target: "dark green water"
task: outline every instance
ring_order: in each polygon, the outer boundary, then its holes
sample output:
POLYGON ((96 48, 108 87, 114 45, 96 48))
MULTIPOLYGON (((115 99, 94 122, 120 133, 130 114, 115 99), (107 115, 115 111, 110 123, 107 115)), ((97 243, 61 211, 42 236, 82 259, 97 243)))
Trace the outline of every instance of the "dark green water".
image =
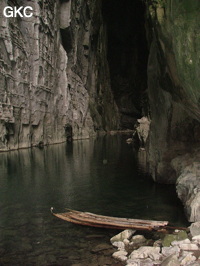
POLYGON ((109 136, 96 139, 80 141, 75 141, 71 144, 56 145, 47 147, 42 150, 35 148, 0 154, 0 265, 104 265, 111 255, 93 252, 95 246, 104 243, 109 243, 109 239, 116 231, 83 227, 64 222, 51 215, 49 207, 54 206, 56 211, 64 211, 64 207, 107 215, 125 217, 167 220, 178 225, 185 225, 185 220, 182 208, 176 196, 174 187, 154 184, 145 172, 145 152, 136 153, 131 145, 126 145, 127 136, 109 136))

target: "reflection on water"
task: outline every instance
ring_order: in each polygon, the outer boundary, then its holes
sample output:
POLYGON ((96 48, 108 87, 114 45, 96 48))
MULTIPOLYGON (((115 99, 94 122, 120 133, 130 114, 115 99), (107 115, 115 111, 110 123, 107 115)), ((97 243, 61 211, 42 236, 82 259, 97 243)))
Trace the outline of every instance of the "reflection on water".
POLYGON ((145 173, 147 168, 147 160, 146 151, 142 149, 140 149, 137 154, 138 156, 138 167, 139 171, 145 173))
POLYGON ((96 261, 102 266, 109 257, 103 257, 91 251, 96 244, 108 242, 110 235, 115 233, 108 230, 83 227, 70 224, 62 221, 52 216, 49 211, 51 206, 55 207, 57 211, 63 211, 65 207, 107 215, 125 217, 167 220, 180 225, 184 225, 185 221, 181 206, 176 197, 174 187, 154 184, 145 172, 145 156, 144 152, 135 153, 132 146, 125 143, 127 136, 106 136, 97 139, 78 141, 71 143, 46 147, 41 150, 36 148, 0 154, 0 265, 71 265, 77 263, 84 265, 95 265, 96 261), (102 235, 97 239, 93 239, 91 235, 102 235))

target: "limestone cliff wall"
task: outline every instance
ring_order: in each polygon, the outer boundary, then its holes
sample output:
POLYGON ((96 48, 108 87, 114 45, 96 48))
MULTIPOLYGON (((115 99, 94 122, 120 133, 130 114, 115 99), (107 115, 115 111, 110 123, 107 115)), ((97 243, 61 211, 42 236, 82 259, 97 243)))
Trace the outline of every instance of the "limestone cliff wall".
MULTIPOLYGON (((149 161, 150 171, 154 179, 159 182, 171 183, 175 183, 177 178, 182 172, 177 170, 171 162, 175 158, 185 158, 185 154, 192 154, 194 149, 200 146, 200 78, 199 74, 200 68, 199 62, 200 54, 200 38, 199 31, 200 23, 199 19, 200 5, 200 1, 187 1, 169 0, 163 1, 159 0, 154 2, 149 1, 147 6, 149 15, 147 20, 148 28, 148 34, 150 46, 150 52, 148 64, 148 89, 151 117, 151 126, 149 142, 149 161)), ((186 183, 183 192, 177 191, 184 203, 194 194, 190 188, 186 189, 189 183, 186 183)), ((195 210, 186 211, 191 222, 200 217, 194 216, 190 217, 191 213, 195 213, 199 206, 195 206, 195 210)), ((182 165, 182 169, 194 162, 184 160, 185 166, 182 165)), ((197 182, 190 186, 195 190, 200 181, 197 182)), ((191 156, 195 163, 199 164, 195 158, 191 156)), ((184 186, 177 185, 177 190, 184 186)), ((198 176, 195 180, 200 180, 198 176)), ((198 174, 194 173, 195 177, 198 174)))
POLYGON ((109 73, 106 58, 106 45, 104 36, 105 32, 100 11, 97 15, 97 9, 101 1, 66 1, 52 0, 44 1, 40 0, 34 1, 2 0, 0 4, 1 15, 0 20, 0 151, 34 146, 40 143, 48 144, 62 142, 72 133, 74 138, 85 138, 95 134, 96 129, 107 130, 111 128, 117 128, 118 122, 117 116, 118 112, 111 93, 109 79, 109 73), (3 9, 6 5, 17 6, 33 6, 34 16, 30 18, 5 18, 2 13, 3 9))
POLYGON ((148 24, 153 28, 153 32, 149 32, 151 42, 148 66, 148 82, 150 106, 152 121, 151 125, 150 144, 150 163, 151 171, 155 180, 174 182, 175 178, 173 171, 171 172, 168 162, 175 156, 186 151, 192 147, 200 144, 199 140, 200 132, 200 79, 199 72, 200 68, 199 63, 200 50, 199 21, 198 15, 200 10, 200 5, 199 1, 192 1, 191 5, 186 1, 167 0, 165 1, 156 1, 152 4, 148 6, 149 18, 148 24))

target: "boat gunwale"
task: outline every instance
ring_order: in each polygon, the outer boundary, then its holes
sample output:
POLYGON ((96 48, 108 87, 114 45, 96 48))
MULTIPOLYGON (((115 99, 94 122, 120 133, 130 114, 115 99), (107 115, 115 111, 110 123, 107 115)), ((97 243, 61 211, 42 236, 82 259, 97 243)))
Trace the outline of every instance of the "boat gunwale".
POLYGON ((148 226, 143 227, 136 225, 127 225, 119 224, 121 225, 105 224, 93 223, 84 221, 84 222, 80 220, 72 218, 69 216, 64 216, 61 214, 57 214, 53 213, 54 216, 61 219, 75 224, 91 226, 92 227, 96 227, 112 229, 131 229, 142 230, 146 230, 151 231, 155 229, 155 228, 148 226))

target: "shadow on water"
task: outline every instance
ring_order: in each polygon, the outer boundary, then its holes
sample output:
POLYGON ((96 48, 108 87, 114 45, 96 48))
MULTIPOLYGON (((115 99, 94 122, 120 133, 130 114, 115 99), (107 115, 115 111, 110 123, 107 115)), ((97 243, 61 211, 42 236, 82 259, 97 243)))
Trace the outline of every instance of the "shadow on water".
POLYGON ((107 256, 94 252, 94 246, 104 243, 109 243, 109 239, 115 232, 110 230, 98 229, 76 226, 60 220, 52 216, 49 211, 51 206, 55 207, 57 211, 64 211, 64 207, 107 215, 126 217, 162 220, 167 220, 178 225, 186 225, 182 206, 176 196, 174 186, 159 185, 154 183, 147 174, 145 168, 145 153, 135 153, 132 145, 127 145, 125 141, 128 136, 119 136, 106 136, 91 140, 77 141, 70 143, 46 147, 41 150, 36 148, 0 154, 0 265, 70 265, 78 263, 85 265, 105 264, 111 257, 108 251, 107 256))

